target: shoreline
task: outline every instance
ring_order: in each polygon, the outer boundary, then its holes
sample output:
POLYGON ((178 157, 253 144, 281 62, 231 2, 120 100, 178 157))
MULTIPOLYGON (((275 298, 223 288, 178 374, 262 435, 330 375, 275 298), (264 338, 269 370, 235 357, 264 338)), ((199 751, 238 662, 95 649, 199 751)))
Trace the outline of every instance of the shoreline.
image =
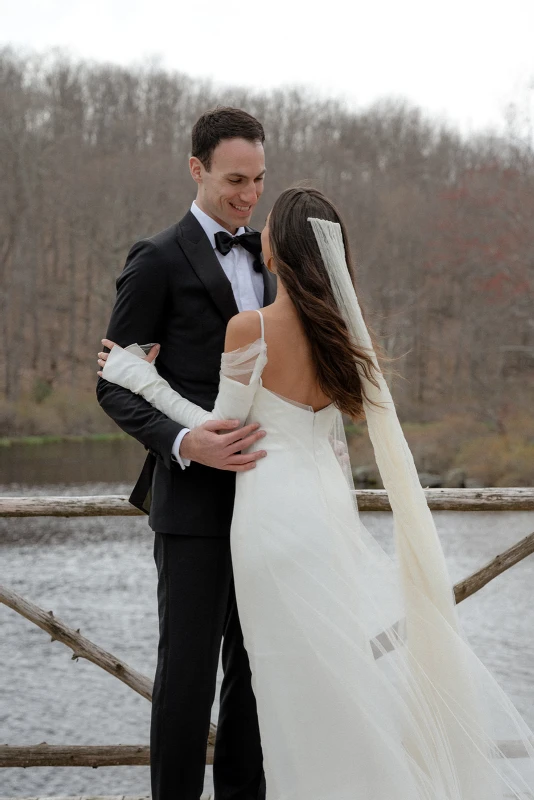
POLYGON ((131 438, 125 433, 100 433, 86 434, 42 435, 38 435, 7 437, 0 437, 0 447, 9 447, 19 445, 26 445, 30 446, 52 444, 94 442, 99 442, 122 441, 131 438))

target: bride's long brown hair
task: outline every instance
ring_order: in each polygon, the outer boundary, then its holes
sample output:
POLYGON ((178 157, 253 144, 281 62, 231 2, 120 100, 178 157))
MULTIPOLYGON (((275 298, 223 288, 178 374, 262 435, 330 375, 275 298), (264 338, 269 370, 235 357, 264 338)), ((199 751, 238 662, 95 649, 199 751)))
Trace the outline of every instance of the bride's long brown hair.
POLYGON ((269 219, 269 240, 278 275, 294 304, 310 344, 318 381, 322 391, 344 413, 355 419, 363 417, 363 398, 367 399, 358 370, 358 364, 367 379, 377 386, 376 369, 369 351, 359 346, 351 338, 334 296, 327 272, 308 217, 317 218, 339 223, 343 236, 347 265, 354 286, 355 280, 346 228, 333 203, 318 190, 311 188, 290 188, 280 195, 272 208, 269 219))

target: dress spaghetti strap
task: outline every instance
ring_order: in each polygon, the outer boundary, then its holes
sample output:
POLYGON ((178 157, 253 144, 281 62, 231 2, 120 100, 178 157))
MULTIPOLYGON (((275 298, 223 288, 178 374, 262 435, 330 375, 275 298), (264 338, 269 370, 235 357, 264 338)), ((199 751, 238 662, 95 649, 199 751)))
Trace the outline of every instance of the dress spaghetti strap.
POLYGON ((264 319, 261 310, 257 309, 256 310, 260 317, 261 327, 261 338, 263 342, 264 340, 264 319))

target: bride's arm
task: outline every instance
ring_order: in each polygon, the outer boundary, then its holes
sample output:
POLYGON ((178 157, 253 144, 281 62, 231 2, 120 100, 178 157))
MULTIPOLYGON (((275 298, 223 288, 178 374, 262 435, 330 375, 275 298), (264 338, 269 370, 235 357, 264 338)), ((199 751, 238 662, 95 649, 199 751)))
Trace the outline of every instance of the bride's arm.
POLYGON ((143 397, 152 405, 172 420, 190 429, 197 427, 210 420, 215 419, 213 413, 206 411, 199 406, 184 398, 170 386, 168 382, 158 374, 155 364, 104 339, 104 344, 110 348, 110 352, 105 359, 102 371, 102 377, 112 383, 117 384, 143 397))
POLYGON ((180 395, 158 373, 153 363, 104 339, 104 344, 110 348, 110 353, 103 360, 102 378, 142 396, 155 407, 171 419, 191 429, 213 419, 238 419, 242 425, 248 416, 266 359, 264 343, 260 338, 251 342, 251 338, 258 333, 259 321, 257 312, 243 312, 232 319, 228 325, 225 346, 225 352, 222 356, 219 391, 213 412, 208 412, 180 395))

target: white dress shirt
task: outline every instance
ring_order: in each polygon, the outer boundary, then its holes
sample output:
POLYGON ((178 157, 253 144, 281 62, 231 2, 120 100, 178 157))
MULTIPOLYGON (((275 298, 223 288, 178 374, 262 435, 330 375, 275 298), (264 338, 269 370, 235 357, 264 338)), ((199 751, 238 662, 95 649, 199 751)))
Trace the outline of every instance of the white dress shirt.
MULTIPOLYGON (((215 247, 215 234, 220 231, 229 232, 203 211, 193 202, 191 212, 201 225, 213 248, 218 260, 231 284, 236 302, 239 311, 259 309, 262 305, 264 290, 263 276, 261 272, 256 272, 253 267, 254 256, 239 245, 232 248, 229 253, 223 256, 215 247)), ((182 458, 179 451, 182 440, 191 429, 185 428, 180 431, 173 444, 172 451, 173 457, 183 469, 190 465, 190 459, 182 458)), ((244 227, 240 227, 234 235, 239 235, 246 232, 244 227)))

